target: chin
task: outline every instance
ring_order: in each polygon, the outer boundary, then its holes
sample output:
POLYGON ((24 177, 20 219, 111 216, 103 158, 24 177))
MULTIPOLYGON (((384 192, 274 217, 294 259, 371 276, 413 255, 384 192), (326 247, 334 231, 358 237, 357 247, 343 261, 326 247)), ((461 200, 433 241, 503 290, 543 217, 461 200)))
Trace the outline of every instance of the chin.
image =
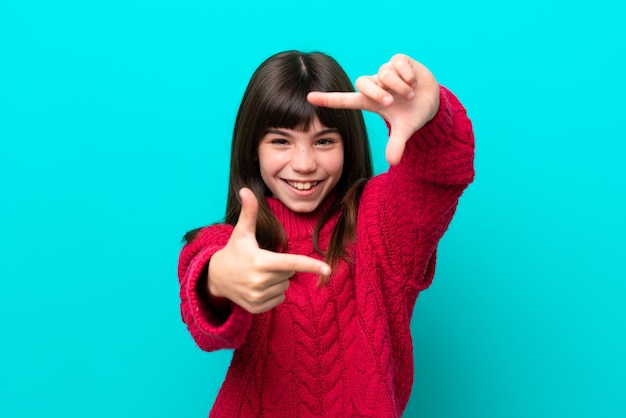
POLYGON ((309 213, 315 211, 319 205, 319 202, 313 202, 309 203, 301 203, 291 204, 285 205, 292 211, 298 213, 309 213))

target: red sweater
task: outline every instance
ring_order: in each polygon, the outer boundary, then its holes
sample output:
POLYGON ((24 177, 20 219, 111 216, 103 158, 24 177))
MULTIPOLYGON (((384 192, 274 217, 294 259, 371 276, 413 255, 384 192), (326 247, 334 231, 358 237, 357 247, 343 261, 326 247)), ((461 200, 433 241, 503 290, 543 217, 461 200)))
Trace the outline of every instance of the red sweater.
MULTIPOLYGON (((233 226, 219 224, 205 228, 181 252, 178 271, 181 288, 181 310, 183 319, 199 347, 208 351, 226 348, 235 349, 232 362, 210 415, 214 417, 396 417, 402 414, 409 398, 413 381, 413 352, 410 325, 414 304, 419 292, 430 285, 434 275, 437 244, 451 221, 462 192, 473 179, 473 156, 474 142, 471 124, 457 98, 442 86, 440 108, 436 117, 410 138, 400 164, 373 178, 367 184, 361 197, 357 222, 357 240, 349 253, 354 254, 354 264, 343 263, 335 268, 329 284, 321 288, 316 287, 317 277, 310 273, 298 273, 292 277, 284 302, 268 312, 254 315, 235 305, 224 323, 215 318, 197 290, 199 280, 212 255, 226 245, 233 226)), ((293 213, 274 198, 267 198, 270 207, 286 231, 289 252, 321 258, 313 248, 312 232, 324 206, 309 214, 293 213)), ((324 226, 319 236, 320 248, 326 249, 337 217, 324 226)))

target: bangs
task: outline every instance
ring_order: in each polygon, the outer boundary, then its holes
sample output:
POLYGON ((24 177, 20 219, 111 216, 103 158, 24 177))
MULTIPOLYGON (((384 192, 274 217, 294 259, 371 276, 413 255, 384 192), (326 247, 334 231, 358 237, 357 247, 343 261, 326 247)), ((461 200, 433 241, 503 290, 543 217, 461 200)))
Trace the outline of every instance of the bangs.
POLYGON ((268 100, 265 107, 262 111, 260 120, 264 125, 264 130, 271 128, 282 128, 303 131, 307 131, 316 116, 322 125, 329 128, 339 128, 341 125, 340 120, 345 118, 341 115, 345 110, 328 108, 315 106, 308 102, 306 97, 309 91, 316 90, 307 88, 302 83, 294 87, 275 92, 275 94, 268 96, 268 100))

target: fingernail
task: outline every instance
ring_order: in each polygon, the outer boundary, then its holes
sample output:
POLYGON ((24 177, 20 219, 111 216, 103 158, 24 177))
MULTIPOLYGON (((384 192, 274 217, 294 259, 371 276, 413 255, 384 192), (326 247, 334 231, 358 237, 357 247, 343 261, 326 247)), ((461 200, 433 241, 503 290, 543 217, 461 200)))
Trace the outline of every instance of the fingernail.
POLYGON ((391 105, 393 102, 393 97, 391 96, 385 96, 383 99, 383 104, 387 106, 387 105, 391 105))
POLYGON ((330 275, 331 271, 329 267, 328 266, 324 266, 323 268, 322 266, 321 273, 322 275, 326 276, 330 275))
POLYGON ((410 91, 406 96, 407 101, 408 100, 412 100, 415 96, 415 92, 414 91, 410 91))

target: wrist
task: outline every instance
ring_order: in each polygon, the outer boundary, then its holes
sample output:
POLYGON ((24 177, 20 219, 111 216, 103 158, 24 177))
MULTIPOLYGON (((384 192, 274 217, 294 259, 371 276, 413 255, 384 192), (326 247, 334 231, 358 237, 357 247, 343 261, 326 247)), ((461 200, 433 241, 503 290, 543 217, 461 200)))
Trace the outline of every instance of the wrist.
POLYGON ((224 295, 220 291, 219 286, 215 286, 216 280, 215 281, 216 275, 215 269, 219 262, 219 258, 221 250, 220 250, 213 254, 205 271, 204 276, 202 281, 207 293, 211 299, 225 299, 224 295))
POLYGON ((215 286, 213 280, 211 280, 211 268, 212 262, 209 262, 208 267, 204 270, 204 275, 201 281, 204 292, 207 298, 208 303, 214 311, 221 312, 226 312, 230 310, 231 305, 231 301, 220 293, 219 288, 215 286))

